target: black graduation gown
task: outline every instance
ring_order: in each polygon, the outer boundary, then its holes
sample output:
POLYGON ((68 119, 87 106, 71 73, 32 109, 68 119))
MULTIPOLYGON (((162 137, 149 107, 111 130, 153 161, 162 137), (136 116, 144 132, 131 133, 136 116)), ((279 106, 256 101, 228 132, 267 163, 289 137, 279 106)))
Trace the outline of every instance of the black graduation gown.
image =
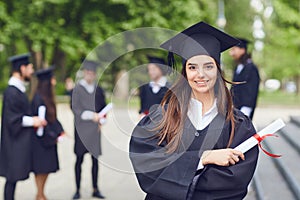
POLYGON ((25 93, 21 92, 20 90, 13 86, 8 86, 4 93, 3 100, 1 130, 0 162, 0 175, 6 178, 8 181, 13 182, 26 179, 29 177, 31 166, 31 140, 33 133, 33 127, 22 127, 22 119, 24 115, 31 116, 31 110, 30 104, 25 93))
POLYGON ((246 81, 246 83, 244 84, 233 85, 231 89, 231 94, 232 92, 234 106, 238 109, 239 109, 243 106, 251 107, 253 109, 250 116, 251 120, 253 118, 255 107, 256 109, 257 98, 259 90, 260 76, 257 68, 252 61, 248 61, 244 66, 243 70, 238 74, 234 70, 233 81, 235 82, 239 82, 246 81))
MULTIPOLYGON (((165 153, 165 143, 159 146, 157 144, 158 140, 154 137, 157 132, 153 130, 162 117, 161 108, 144 117, 134 129, 130 143, 130 156, 139 184, 143 191, 147 193, 146 199, 157 200, 186 200, 189 195, 192 200, 218 199, 237 200, 243 199, 247 192, 247 187, 254 173, 256 167, 258 155, 258 150, 257 146, 245 153, 245 161, 240 160, 237 164, 227 167, 223 167, 215 165, 207 165, 201 170, 197 172, 197 167, 199 162, 200 148, 203 143, 206 134, 220 133, 220 137, 214 145, 213 149, 226 148, 230 133, 230 126, 227 122, 221 128, 217 126, 207 127, 202 131, 197 131, 189 119, 186 120, 183 132, 182 141, 177 151, 171 154, 165 153), (196 173, 200 176, 192 188, 191 186, 196 173)), ((235 135, 233 140, 232 147, 236 146, 250 137, 256 132, 250 120, 239 111, 235 110, 235 114, 237 118, 236 129, 235 135)), ((211 124, 218 125, 218 119, 223 117, 219 114, 211 124)))
POLYGON ((101 138, 100 131, 98 124, 90 120, 82 120, 81 115, 83 111, 88 110, 92 111, 99 112, 106 106, 104 90, 101 87, 97 86, 94 93, 90 94, 86 90, 81 84, 77 84, 72 92, 71 104, 72 110, 74 114, 75 120, 75 142, 74 151, 77 156, 81 156, 86 153, 90 152, 93 156, 97 157, 97 156, 101 155, 101 138))
MULTIPOLYGON (((48 173, 55 172, 59 169, 59 164, 57 150, 57 146, 56 144, 52 145, 44 145, 48 143, 44 140, 52 140, 52 138, 47 137, 47 134, 50 134, 51 131, 55 132, 58 135, 64 131, 62 126, 58 120, 57 119, 53 122, 49 122, 47 119, 48 123, 46 127, 44 127, 44 131, 43 136, 36 136, 36 130, 32 139, 32 171, 36 174, 44 174, 48 173)), ((32 101, 32 110, 34 115, 37 116, 38 114, 38 110, 39 106, 44 105, 45 105, 44 102, 39 94, 35 94, 35 95, 32 101)), ((46 111, 47 113, 47 109, 46 107, 46 111)))
POLYGON ((141 106, 139 113, 141 114, 142 113, 148 114, 151 106, 155 105, 156 104, 160 104, 166 92, 168 91, 169 83, 167 83, 165 87, 161 87, 158 93, 153 93, 152 89, 149 83, 148 84, 142 85, 139 90, 139 94, 141 106))

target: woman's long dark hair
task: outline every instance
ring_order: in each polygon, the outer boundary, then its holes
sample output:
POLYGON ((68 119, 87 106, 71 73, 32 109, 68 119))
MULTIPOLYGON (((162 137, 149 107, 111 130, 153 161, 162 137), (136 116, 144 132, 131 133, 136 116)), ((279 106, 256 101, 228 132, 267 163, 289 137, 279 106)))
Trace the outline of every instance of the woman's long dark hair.
POLYGON ((51 123, 52 121, 53 123, 56 119, 56 106, 54 93, 54 89, 51 83, 51 79, 47 79, 43 80, 39 80, 38 83, 37 90, 37 94, 39 94, 44 102, 46 107, 46 120, 51 123))
POLYGON ((245 64, 243 65, 247 64, 247 62, 250 58, 251 60, 251 54, 246 52, 242 55, 241 56, 238 60, 237 63, 240 64, 238 63, 243 64, 245 64))
MULTIPOLYGON (((189 101, 190 103, 192 89, 187 81, 186 67, 186 63, 184 63, 182 68, 181 75, 169 91, 167 92, 162 101, 161 104, 163 111, 163 117, 157 129, 160 130, 157 136, 159 139, 158 146, 164 141, 168 142, 167 143, 167 148, 169 153, 175 152, 179 145, 182 137, 183 129, 187 116, 189 101), (168 105, 167 109, 164 108, 167 103, 168 105)), ((220 65, 217 64, 217 79, 214 88, 215 96, 217 99, 217 104, 218 112, 224 116, 226 116, 226 121, 231 121, 231 131, 230 136, 227 147, 231 145, 234 136, 235 122, 233 111, 233 104, 230 92, 225 83, 233 83, 224 79, 220 65)))

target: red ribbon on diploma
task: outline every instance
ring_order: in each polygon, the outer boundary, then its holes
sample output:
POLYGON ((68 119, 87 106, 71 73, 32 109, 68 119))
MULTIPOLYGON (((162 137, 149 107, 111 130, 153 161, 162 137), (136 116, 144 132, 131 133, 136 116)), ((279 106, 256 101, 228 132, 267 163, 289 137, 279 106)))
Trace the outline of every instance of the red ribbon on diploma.
POLYGON ((261 150, 266 154, 271 157, 276 158, 281 157, 281 155, 278 155, 270 153, 262 147, 261 142, 267 137, 271 136, 278 137, 277 135, 271 134, 267 134, 263 136, 262 137, 257 134, 256 133, 253 137, 258 141, 258 144, 261 150))

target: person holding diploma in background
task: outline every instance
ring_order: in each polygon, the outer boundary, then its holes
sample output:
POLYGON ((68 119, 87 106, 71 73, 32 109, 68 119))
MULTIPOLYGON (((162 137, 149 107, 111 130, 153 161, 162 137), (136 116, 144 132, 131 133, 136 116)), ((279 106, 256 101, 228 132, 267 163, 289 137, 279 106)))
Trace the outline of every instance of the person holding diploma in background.
POLYGON ((32 139, 32 170, 35 175, 35 179, 37 188, 36 200, 45 200, 47 199, 44 193, 44 187, 49 174, 56 172, 59 168, 58 156, 57 151, 57 138, 65 132, 60 122, 58 121, 57 116, 55 100, 54 88, 56 84, 56 80, 53 74, 54 67, 51 67, 47 69, 42 69, 36 72, 36 74, 38 81, 37 89, 33 98, 32 103, 32 110, 34 115, 38 115, 41 108, 43 105, 46 108, 45 117, 48 123, 44 128, 40 135, 37 128, 32 139))
POLYGON ((8 82, 8 86, 4 93, 3 97, 1 129, 0 163, 0 175, 6 178, 6 181, 4 191, 4 200, 13 200, 17 181, 28 179, 31 168, 31 142, 34 131, 33 127, 41 127, 46 125, 47 121, 39 118, 38 116, 32 116, 31 107, 25 92, 26 92, 25 82, 29 82, 34 71, 33 66, 29 60, 30 54, 23 54, 21 55, 17 55, 9 58, 9 60, 12 64, 12 75, 8 82))
POLYGON ((92 171, 93 193, 93 197, 100 198, 104 198, 104 197, 99 190, 98 185, 98 158, 101 154, 101 147, 100 143, 101 138, 100 125, 105 123, 105 116, 99 116, 98 114, 106 105, 105 99, 105 95, 103 89, 97 85, 95 81, 96 77, 96 71, 98 63, 91 61, 84 61, 82 65, 83 71, 83 79, 79 81, 74 88, 72 92, 71 104, 72 110, 74 114, 75 120, 75 144, 74 151, 76 155, 75 173, 76 181, 76 192, 73 197, 73 199, 79 199, 80 197, 81 166, 83 161, 84 155, 89 152, 92 158, 92 171))
POLYGON ((233 85, 231 91, 233 98, 233 102, 234 106, 246 115, 252 120, 256 106, 259 89, 260 78, 258 70, 256 66, 251 59, 251 55, 247 52, 248 46, 249 41, 242 38, 238 38, 241 42, 230 49, 230 54, 236 63, 237 65, 234 71, 233 76, 233 81, 236 82, 245 82, 245 83, 233 85))
POLYGON ((237 44, 238 40, 215 28, 203 22, 199 22, 180 33, 160 46, 170 52, 168 58, 170 66, 175 67, 174 53, 182 58, 182 66, 181 75, 166 94, 160 106, 151 110, 149 115, 143 118, 134 129, 130 143, 130 158, 140 186, 147 193, 146 200, 191 200, 206 199, 239 200, 244 198, 247 193, 247 187, 255 171, 258 155, 257 145, 245 153, 232 149, 256 133, 251 120, 238 110, 233 107, 232 100, 220 67, 220 53, 237 44))

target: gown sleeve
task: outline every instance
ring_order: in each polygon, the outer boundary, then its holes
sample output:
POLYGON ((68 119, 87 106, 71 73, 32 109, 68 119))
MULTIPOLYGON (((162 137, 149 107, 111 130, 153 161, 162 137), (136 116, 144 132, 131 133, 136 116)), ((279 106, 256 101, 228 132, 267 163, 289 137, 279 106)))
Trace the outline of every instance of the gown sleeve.
POLYGON ((33 97, 31 106, 32 108, 33 116, 38 116, 38 110, 40 106, 44 105, 44 104, 40 96, 36 94, 37 95, 33 95, 35 96, 33 97))
POLYGON ((186 198, 189 188, 195 174, 198 162, 199 162, 198 152, 185 151, 187 149, 182 148, 174 153, 166 153, 165 144, 158 145, 158 140, 155 136, 158 132, 154 130, 162 117, 161 108, 158 107, 153 113, 151 110, 150 114, 143 118, 135 128, 130 143, 130 158, 140 186, 144 192, 160 197, 164 199, 181 200, 186 198))
POLYGON ((80 89, 81 89, 79 85, 76 85, 72 92, 71 101, 71 108, 75 116, 76 117, 81 116, 81 115, 84 110, 83 111, 82 106, 80 91, 81 93, 80 89))
MULTIPOLYGON (((256 167, 258 156, 258 147, 256 146, 252 148, 252 149, 245 153, 245 160, 240 160, 237 164, 226 167, 214 165, 207 165, 202 172, 199 177, 196 186, 194 196, 209 196, 213 199, 242 199, 247 193, 247 187, 253 176, 256 167)), ((256 133, 251 121, 248 117, 244 116, 239 117, 235 134, 234 140, 231 146, 233 148, 247 139, 256 133)))
POLYGON ((256 102, 258 93, 259 91, 259 87, 260 79, 257 67, 252 63, 247 66, 249 67, 246 82, 247 82, 244 87, 245 91, 246 97, 242 98, 243 102, 242 106, 246 106, 251 108, 254 109, 255 107, 256 102))
POLYGON ((106 102, 105 93, 103 89, 101 87, 97 86, 96 94, 95 99, 95 110, 96 112, 100 112, 106 105, 106 102))
POLYGON ((145 85, 144 85, 140 87, 139 90, 140 103, 140 107, 139 114, 143 113, 145 111, 144 106, 145 108, 144 104, 145 100, 145 85))
POLYGON ((28 115, 25 111, 23 103, 25 103, 20 99, 25 98, 17 93, 16 95, 14 90, 8 90, 5 95, 5 100, 4 100, 6 109, 5 107, 3 110, 4 114, 6 115, 6 119, 8 124, 9 131, 12 136, 16 137, 20 134, 21 134, 25 133, 22 131, 24 127, 22 125, 23 116, 27 116, 28 115))

